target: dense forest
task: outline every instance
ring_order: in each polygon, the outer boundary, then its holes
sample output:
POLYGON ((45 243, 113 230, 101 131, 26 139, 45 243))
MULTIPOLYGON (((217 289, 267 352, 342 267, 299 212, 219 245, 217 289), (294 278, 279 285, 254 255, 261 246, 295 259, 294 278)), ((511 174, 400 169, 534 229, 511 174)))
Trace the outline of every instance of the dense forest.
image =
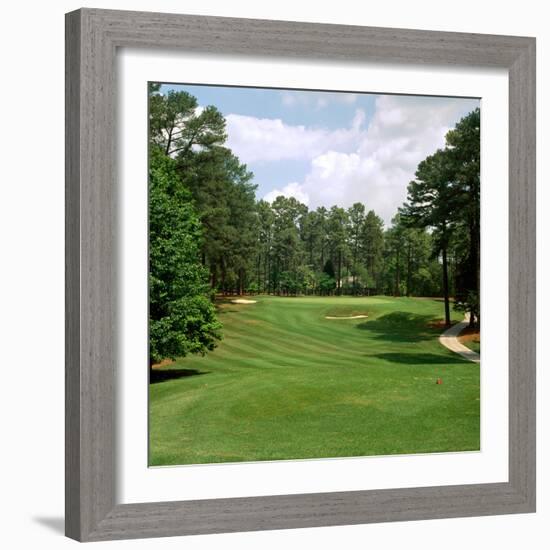
POLYGON ((150 327, 150 354, 152 363, 165 358, 209 351, 221 336, 221 326, 216 317, 214 299, 216 295, 263 293, 282 295, 354 295, 431 296, 444 298, 446 324, 450 324, 450 305, 471 313, 471 324, 479 323, 479 199, 480 112, 478 108, 465 117, 446 135, 446 146, 420 163, 413 181, 409 183, 407 200, 397 212, 389 228, 369 206, 357 202, 347 209, 337 205, 312 210, 292 197, 279 196, 271 203, 256 199, 254 176, 226 146, 225 118, 214 106, 199 108, 196 98, 184 91, 160 92, 160 84, 149 84, 149 151, 150 327))

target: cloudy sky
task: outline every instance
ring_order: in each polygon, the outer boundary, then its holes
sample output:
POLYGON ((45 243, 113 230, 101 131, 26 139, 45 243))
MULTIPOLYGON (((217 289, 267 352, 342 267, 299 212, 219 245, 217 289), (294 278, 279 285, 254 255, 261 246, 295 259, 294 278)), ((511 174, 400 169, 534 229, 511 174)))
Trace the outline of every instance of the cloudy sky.
POLYGON ((163 86, 163 91, 170 89, 186 90, 197 98, 200 106, 215 105, 227 119, 228 145, 254 174, 258 197, 270 201, 279 195, 293 196, 311 208, 336 205, 348 207, 355 202, 363 202, 368 210, 373 209, 389 225, 391 219, 405 199, 407 185, 414 175, 418 163, 443 145, 446 132, 463 116, 479 105, 479 99, 341 93, 182 85, 163 86))

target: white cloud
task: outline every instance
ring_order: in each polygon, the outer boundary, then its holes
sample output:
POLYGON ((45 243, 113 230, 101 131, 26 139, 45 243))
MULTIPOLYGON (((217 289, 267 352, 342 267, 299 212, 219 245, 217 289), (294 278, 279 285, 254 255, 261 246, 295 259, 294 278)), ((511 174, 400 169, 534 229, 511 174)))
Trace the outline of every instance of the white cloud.
POLYGON ((309 198, 307 194, 301 189, 301 185, 297 182, 292 182, 285 186, 281 189, 275 189, 268 193, 262 199, 271 203, 279 196, 292 197, 296 198, 300 202, 306 205, 309 205, 309 198))
POLYGON ((361 128, 364 124, 366 119, 366 115, 363 109, 357 109, 355 113, 354 117, 352 121, 352 129, 358 132, 362 129, 361 128))
POLYGON ((302 182, 289 184, 281 189, 282 194, 288 193, 314 208, 321 205, 328 206, 335 204, 346 207, 356 202, 363 202, 368 209, 374 209, 388 225, 392 217, 406 198, 406 189, 409 182, 414 176, 418 163, 438 148, 444 147, 444 135, 463 116, 478 105, 478 100, 464 100, 445 98, 428 98, 408 96, 381 96, 377 98, 375 112, 368 129, 364 129, 364 113, 358 110, 350 129, 321 132, 300 127, 286 127, 281 133, 288 144, 310 158, 311 169, 302 182))
POLYGON ((309 160, 331 149, 348 151, 352 151, 357 145, 364 130, 362 127, 365 117, 363 110, 357 110, 351 127, 334 130, 330 130, 322 128, 310 128, 300 125, 288 125, 280 119, 262 119, 243 115, 231 114, 226 116, 228 136, 228 145, 244 163, 258 162, 277 161, 288 159, 304 159, 309 160))

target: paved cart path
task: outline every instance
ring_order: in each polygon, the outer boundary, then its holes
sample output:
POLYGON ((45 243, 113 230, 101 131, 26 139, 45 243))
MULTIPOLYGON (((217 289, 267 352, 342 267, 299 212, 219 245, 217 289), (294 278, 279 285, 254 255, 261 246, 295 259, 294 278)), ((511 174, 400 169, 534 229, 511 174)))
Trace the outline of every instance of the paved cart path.
POLYGON ((441 334, 439 338, 440 343, 447 348, 452 351, 473 362, 480 363, 480 355, 477 353, 471 350, 460 342, 458 338, 459 334, 466 328, 468 327, 469 322, 469 318, 466 316, 464 320, 454 325, 441 334))

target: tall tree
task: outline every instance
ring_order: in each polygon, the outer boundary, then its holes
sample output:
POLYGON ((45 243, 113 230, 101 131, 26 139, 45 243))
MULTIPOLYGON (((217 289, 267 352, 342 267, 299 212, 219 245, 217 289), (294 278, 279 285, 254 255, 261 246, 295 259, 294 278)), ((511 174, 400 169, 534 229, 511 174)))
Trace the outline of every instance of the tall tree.
POLYGON ((358 278, 358 274, 363 253, 363 239, 365 228, 365 206, 361 203, 355 203, 348 209, 349 229, 349 247, 351 255, 352 288, 353 294, 357 294, 358 278))
POLYGON ((454 285, 456 292, 455 308, 470 312, 470 324, 479 323, 479 250, 480 158, 480 111, 476 109, 461 119, 453 129, 446 134, 446 148, 437 152, 419 164, 415 180, 408 185, 408 201, 401 210, 404 216, 413 225, 432 228, 435 251, 441 254, 446 323, 450 325, 449 298, 449 253, 451 241, 455 242, 454 250, 455 254, 454 262, 456 274, 454 285))
POLYGON ((331 257, 336 268, 336 292, 338 295, 342 294, 343 272, 344 265, 348 258, 349 252, 349 243, 348 239, 349 225, 349 220, 348 213, 342 207, 333 206, 329 211, 327 224, 329 245, 330 249, 331 257))
POLYGON ((176 157, 180 178, 191 191, 204 229, 204 237, 201 249, 203 264, 209 267, 211 287, 227 292, 242 293, 253 269, 252 257, 256 239, 255 185, 252 181, 253 175, 229 149, 220 144, 226 139, 223 130, 225 122, 219 113, 208 107, 197 116, 181 117, 178 128, 182 131, 173 138, 174 149, 168 154, 176 157), (217 120, 215 125, 209 124, 210 116, 217 120), (194 146, 188 148, 189 140, 194 140, 194 146))
POLYGON ((161 93, 160 89, 150 86, 149 116, 150 126, 149 134, 151 142, 157 145, 170 157, 184 156, 197 148, 210 147, 223 144, 227 137, 225 130, 225 120, 219 111, 212 105, 200 110, 195 97, 184 91, 176 91, 172 90, 166 93, 161 93))
POLYGON ((257 287, 257 291, 271 292, 271 279, 270 275, 272 258, 271 253, 273 242, 273 234, 274 214, 269 203, 265 201, 261 200, 256 204, 258 221, 257 226, 257 267, 256 271, 257 287))
POLYGON ((252 174, 246 170, 246 166, 241 164, 235 156, 231 155, 231 160, 234 165, 234 169, 228 170, 228 174, 232 176, 228 181, 226 196, 227 205, 230 214, 228 226, 226 230, 226 248, 225 252, 226 264, 231 268, 236 280, 235 290, 240 296, 245 291, 254 271, 254 264, 253 260, 256 247, 256 240, 258 229, 258 220, 255 207, 255 193, 256 185, 251 182, 252 174))
POLYGON ((322 215, 319 211, 309 211, 302 216, 300 223, 300 233, 303 244, 305 255, 305 260, 310 269, 319 269, 321 261, 318 256, 322 253, 321 249, 323 245, 324 231, 322 215))
POLYGON ((384 244, 384 224, 382 219, 371 209, 366 215, 363 227, 362 240, 362 247, 364 262, 368 277, 366 284, 369 288, 379 289, 379 280, 382 267, 384 244))
POLYGON ((441 254, 442 274, 442 281, 445 309, 445 323, 448 327, 451 323, 450 314, 449 280, 448 265, 448 248, 454 222, 455 194, 452 184, 453 173, 448 151, 440 149, 420 163, 416 172, 416 179, 409 183, 407 202, 400 210, 403 222, 415 227, 430 227, 434 232, 434 254, 441 254))
POLYGON ((272 274, 274 287, 278 293, 284 293, 295 292, 294 284, 298 268, 302 261, 303 255, 302 242, 299 231, 299 221, 307 212, 307 207, 292 197, 279 196, 271 203, 274 214, 273 233, 273 259, 272 274))
POLYGON ((387 258, 386 267, 387 275, 389 275, 388 282, 394 296, 401 296, 403 293, 403 274, 406 269, 406 240, 405 236, 406 230, 400 219, 400 215, 398 213, 392 220, 392 226, 386 232, 385 237, 387 258))
POLYGON ((447 133, 446 138, 448 153, 454 172, 454 186, 456 194, 455 202, 459 216, 456 223, 464 226, 464 237, 468 244, 464 260, 460 268, 461 275, 458 279, 456 301, 457 307, 470 313, 470 326, 480 319, 479 304, 480 274, 480 129, 480 112, 479 107, 460 120, 454 129, 447 133))
POLYGON ((199 252, 202 235, 200 223, 191 199, 191 194, 183 185, 177 173, 174 161, 163 154, 159 147, 153 147, 150 153, 149 180, 149 293, 150 365, 165 358, 174 358, 192 353, 203 353, 214 348, 216 340, 220 338, 221 325, 216 318, 207 281, 207 272, 200 263, 199 252))

